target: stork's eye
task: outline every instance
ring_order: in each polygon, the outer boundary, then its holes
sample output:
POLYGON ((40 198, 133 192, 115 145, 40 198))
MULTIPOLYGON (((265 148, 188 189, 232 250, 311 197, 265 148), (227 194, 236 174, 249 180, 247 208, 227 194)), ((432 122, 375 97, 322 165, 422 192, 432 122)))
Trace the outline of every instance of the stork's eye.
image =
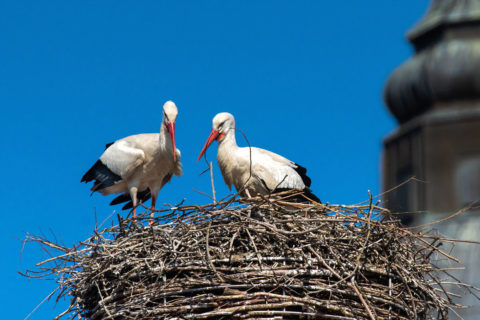
POLYGON ((224 122, 223 122, 218 126, 218 130, 221 130, 222 129, 224 124, 226 123, 224 122))

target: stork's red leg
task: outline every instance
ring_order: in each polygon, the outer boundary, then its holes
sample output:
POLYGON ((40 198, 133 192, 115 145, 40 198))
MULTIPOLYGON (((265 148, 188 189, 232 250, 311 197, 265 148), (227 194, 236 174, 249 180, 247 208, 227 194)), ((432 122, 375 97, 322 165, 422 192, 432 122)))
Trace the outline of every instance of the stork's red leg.
POLYGON ((153 220, 155 209, 156 201, 156 195, 153 195, 152 193, 152 197, 151 214, 151 218, 149 222, 149 225, 152 225, 154 221, 153 220))
POLYGON ((135 198, 133 202, 133 218, 136 219, 136 210, 138 205, 136 197, 135 198))

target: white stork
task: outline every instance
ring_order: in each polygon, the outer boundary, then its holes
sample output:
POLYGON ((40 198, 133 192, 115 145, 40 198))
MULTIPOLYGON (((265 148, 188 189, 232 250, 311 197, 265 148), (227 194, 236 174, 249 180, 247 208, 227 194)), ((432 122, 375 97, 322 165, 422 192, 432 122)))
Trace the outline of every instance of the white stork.
POLYGON ((133 215, 136 216, 136 207, 140 201, 145 202, 152 196, 152 216, 159 190, 171 179, 173 175, 180 176, 182 172, 180 160, 180 150, 175 148, 175 123, 178 112, 176 105, 171 101, 167 101, 163 107, 163 118, 160 133, 153 133, 139 134, 126 137, 106 145, 106 149, 100 158, 82 177, 81 182, 88 182, 95 180, 91 192, 97 191, 104 195, 123 193, 110 203, 112 205, 127 202, 123 209, 133 208, 133 215))
POLYGON ((275 192, 293 189, 302 190, 309 199, 319 202, 321 201, 313 194, 309 188, 311 184, 311 180, 306 174, 307 169, 281 156, 270 151, 254 147, 238 147, 235 137, 235 121, 233 115, 227 112, 223 112, 216 115, 213 119, 213 128, 199 156, 197 161, 200 159, 214 140, 218 140, 218 147, 217 160, 225 182, 231 191, 232 184, 242 196, 250 197, 259 194, 265 195, 275 192))

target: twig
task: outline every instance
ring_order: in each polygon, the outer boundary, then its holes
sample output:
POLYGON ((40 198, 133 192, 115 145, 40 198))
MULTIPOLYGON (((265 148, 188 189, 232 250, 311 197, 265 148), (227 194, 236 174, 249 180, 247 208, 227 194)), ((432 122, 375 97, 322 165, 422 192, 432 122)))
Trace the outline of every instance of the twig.
POLYGON ((211 181, 212 191, 212 195, 213 203, 216 204, 216 194, 214 185, 213 172, 212 162, 209 162, 210 175, 211 181))
POLYGON ((25 320, 29 318, 44 302, 48 300, 53 296, 55 292, 59 290, 60 287, 58 287, 55 289, 49 294, 33 309, 24 319, 25 320))
POLYGON ((355 282, 355 278, 353 276, 351 279, 351 286, 358 296, 362 304, 363 304, 369 315, 371 320, 375 320, 375 318, 366 301, 361 293, 358 288, 355 282))

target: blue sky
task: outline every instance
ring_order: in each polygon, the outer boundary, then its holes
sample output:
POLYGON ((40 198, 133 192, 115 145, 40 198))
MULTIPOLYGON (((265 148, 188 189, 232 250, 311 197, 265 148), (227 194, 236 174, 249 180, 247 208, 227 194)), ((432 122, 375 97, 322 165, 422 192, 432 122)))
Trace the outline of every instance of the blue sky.
MULTIPOLYGON (((196 159, 211 129, 211 120, 216 113, 226 111, 235 114, 237 126, 246 133, 251 144, 279 153, 308 168, 313 190, 324 201, 348 204, 366 200, 368 188, 375 194, 380 190, 381 139, 395 127, 395 123, 382 104, 382 88, 390 72, 412 54, 412 49, 405 39, 405 32, 422 17, 428 5, 428 0, 390 1, 218 1, 143 1, 141 5, 125 1, 0 1, 0 48, 1 164, 2 174, 0 189, 4 224, 1 240, 4 246, 1 270, 4 280, 0 311, 5 319, 22 319, 56 287, 52 281, 28 280, 19 276, 16 271, 28 269, 45 257, 37 246, 26 246, 20 262, 21 240, 26 232, 55 236, 68 246, 88 237, 95 225, 94 211, 101 222, 120 207, 107 206, 113 197, 90 196, 89 187, 79 180, 101 154, 105 144, 128 135, 159 130, 163 104, 167 99, 175 101, 179 109, 176 127, 176 143, 182 154, 184 177, 174 179, 160 192, 158 204, 167 203, 174 204, 186 197, 186 203, 205 203, 210 200, 192 189, 210 193, 209 175, 198 176, 206 167, 196 159)), ((50 319, 65 309, 68 302, 62 300, 56 305, 52 300, 41 306, 29 319, 50 319)), ((215 182, 218 196, 223 197, 229 193, 215 164, 215 182)), ((209 159, 215 162, 216 146, 212 146, 207 153, 209 159)), ((237 136, 238 144, 245 145, 241 137, 237 136)))

